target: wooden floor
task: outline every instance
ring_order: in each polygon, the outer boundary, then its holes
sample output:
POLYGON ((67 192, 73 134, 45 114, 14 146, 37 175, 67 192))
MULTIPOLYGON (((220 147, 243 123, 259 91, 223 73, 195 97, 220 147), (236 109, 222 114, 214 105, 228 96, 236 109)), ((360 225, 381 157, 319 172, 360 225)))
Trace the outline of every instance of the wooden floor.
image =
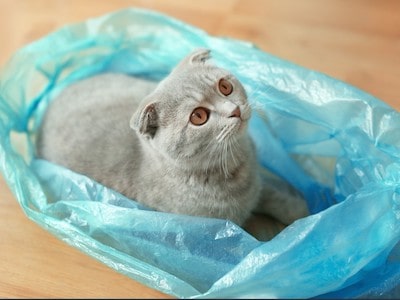
MULTIPOLYGON (((201 28, 214 35, 233 37, 253 42, 265 51, 312 69, 321 71, 363 89, 400 110, 400 1, 394 0, 323 0, 218 0, 186 1, 144 0, 140 1, 128 0, 0 0, 0 65, 4 64, 17 49, 69 23, 80 21, 126 7, 135 6, 158 10, 201 28)), ((0 177, 0 297, 71 298, 159 298, 165 296, 115 272, 102 264, 58 240, 25 217, 4 181, 0 177)))

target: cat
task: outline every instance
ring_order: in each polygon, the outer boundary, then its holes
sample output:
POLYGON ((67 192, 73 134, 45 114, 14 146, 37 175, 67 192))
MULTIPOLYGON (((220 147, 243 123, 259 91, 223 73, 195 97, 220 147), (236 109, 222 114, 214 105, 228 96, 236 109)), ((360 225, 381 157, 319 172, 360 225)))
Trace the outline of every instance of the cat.
POLYGON ((257 210, 271 215, 287 225, 308 214, 307 206, 302 198, 295 193, 274 189, 274 184, 262 186, 254 145, 247 131, 247 125, 252 113, 244 87, 234 75, 210 62, 210 50, 199 48, 188 55, 159 83, 118 73, 105 73, 84 79, 67 87, 49 105, 39 131, 37 143, 37 156, 83 174, 124 195, 158 211, 198 216, 228 219, 241 226, 257 210))

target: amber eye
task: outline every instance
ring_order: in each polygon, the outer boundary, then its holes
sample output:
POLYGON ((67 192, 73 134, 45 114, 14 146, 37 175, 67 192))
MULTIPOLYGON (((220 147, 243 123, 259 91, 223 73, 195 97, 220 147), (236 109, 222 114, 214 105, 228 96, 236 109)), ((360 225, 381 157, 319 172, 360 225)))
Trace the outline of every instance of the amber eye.
POLYGON ((203 107, 197 107, 192 113, 190 117, 190 122, 195 125, 198 126, 204 125, 208 120, 209 116, 209 110, 203 107))
POLYGON ((231 94, 233 90, 233 86, 232 86, 231 82, 226 79, 223 78, 219 80, 218 85, 219 90, 223 95, 227 96, 231 94))

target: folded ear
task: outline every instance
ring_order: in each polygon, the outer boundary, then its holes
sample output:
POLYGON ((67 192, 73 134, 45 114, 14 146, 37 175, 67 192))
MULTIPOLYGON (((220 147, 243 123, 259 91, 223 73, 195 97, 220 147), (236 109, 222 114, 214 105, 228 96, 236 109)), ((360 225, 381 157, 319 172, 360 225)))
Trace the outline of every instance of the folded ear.
POLYGON ((130 127, 147 138, 153 138, 158 128, 158 115, 156 109, 156 103, 151 103, 139 108, 133 115, 130 121, 130 127))
POLYGON ((209 49, 199 48, 188 55, 188 59, 191 64, 201 63, 205 63, 210 57, 210 51, 209 49))
POLYGON ((209 59, 210 59, 210 50, 208 49, 199 48, 192 52, 181 60, 181 62, 176 66, 175 70, 177 70, 184 67, 188 65, 203 64, 209 59))

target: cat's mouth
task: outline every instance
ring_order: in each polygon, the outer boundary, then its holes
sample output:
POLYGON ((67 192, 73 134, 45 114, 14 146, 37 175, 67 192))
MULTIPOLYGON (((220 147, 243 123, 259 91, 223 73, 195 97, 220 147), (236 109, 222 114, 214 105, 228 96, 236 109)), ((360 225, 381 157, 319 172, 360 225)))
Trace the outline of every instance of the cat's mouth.
POLYGON ((248 121, 250 118, 250 114, 249 112, 245 110, 241 115, 233 120, 234 125, 232 130, 237 132, 238 133, 242 134, 247 128, 248 121))
POLYGON ((245 132, 247 128, 248 120, 246 119, 240 119, 240 121, 238 127, 239 127, 238 130, 239 133, 243 133, 245 132))
POLYGON ((247 128, 247 120, 244 120, 240 118, 235 118, 231 123, 223 127, 223 128, 219 134, 217 135, 216 139, 219 143, 227 139, 237 136, 239 136, 243 134, 247 128))

